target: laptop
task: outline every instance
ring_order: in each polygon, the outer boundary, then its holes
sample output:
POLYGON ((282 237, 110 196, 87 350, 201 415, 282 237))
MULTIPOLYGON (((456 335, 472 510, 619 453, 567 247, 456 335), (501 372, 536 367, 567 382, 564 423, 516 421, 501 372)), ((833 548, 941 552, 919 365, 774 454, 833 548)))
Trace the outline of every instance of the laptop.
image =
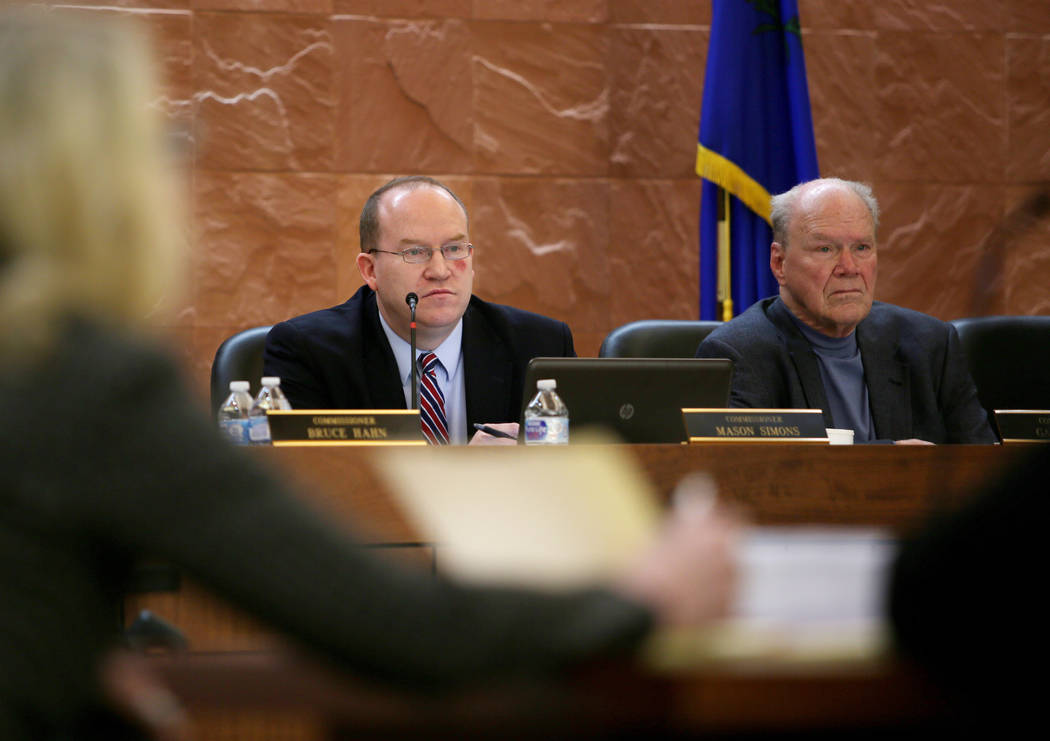
POLYGON ((727 408, 732 376, 732 361, 726 359, 639 358, 534 358, 526 368, 523 395, 522 426, 524 430, 524 409, 535 394, 537 379, 556 378, 558 393, 568 407, 571 430, 594 426, 610 430, 627 443, 679 443, 688 440, 681 412, 682 408, 727 408))

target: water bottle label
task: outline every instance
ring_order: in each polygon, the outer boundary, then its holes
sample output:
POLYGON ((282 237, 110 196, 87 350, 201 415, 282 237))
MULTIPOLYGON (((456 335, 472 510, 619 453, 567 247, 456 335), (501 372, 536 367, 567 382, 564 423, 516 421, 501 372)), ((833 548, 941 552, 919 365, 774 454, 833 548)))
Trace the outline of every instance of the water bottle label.
POLYGON ((256 416, 249 419, 249 434, 250 442, 254 444, 262 444, 269 443, 271 439, 268 421, 265 416, 256 416))
POLYGON ((223 434, 233 443, 239 445, 246 445, 250 443, 249 423, 249 419, 230 419, 224 420, 220 423, 220 428, 223 434))
POLYGON ((568 444, 568 420, 564 418, 552 417, 535 417, 526 419, 525 424, 525 444, 568 444))

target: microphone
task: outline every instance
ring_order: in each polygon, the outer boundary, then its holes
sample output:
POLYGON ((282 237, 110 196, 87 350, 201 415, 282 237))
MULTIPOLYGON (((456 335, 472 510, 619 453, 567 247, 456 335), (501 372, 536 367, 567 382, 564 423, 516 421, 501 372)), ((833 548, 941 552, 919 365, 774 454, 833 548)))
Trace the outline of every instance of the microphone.
POLYGON ((418 368, 416 362, 416 323, 415 316, 418 299, 417 293, 409 292, 405 299, 410 309, 411 314, 410 323, 410 349, 411 379, 411 389, 412 409, 417 411, 419 407, 418 386, 418 368))

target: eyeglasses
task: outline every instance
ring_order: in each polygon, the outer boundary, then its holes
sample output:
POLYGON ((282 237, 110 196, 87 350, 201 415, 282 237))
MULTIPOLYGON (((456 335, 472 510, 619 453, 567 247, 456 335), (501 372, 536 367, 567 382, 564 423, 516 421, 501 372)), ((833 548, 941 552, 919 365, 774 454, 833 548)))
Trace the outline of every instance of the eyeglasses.
MULTIPOLYGON (((408 264, 419 264, 428 263, 432 258, 435 250, 427 246, 413 246, 400 251, 390 251, 373 248, 367 251, 371 253, 382 253, 400 256, 408 264)), ((469 243, 449 243, 441 246, 440 251, 446 260, 455 261, 464 260, 472 254, 473 245, 469 243)))

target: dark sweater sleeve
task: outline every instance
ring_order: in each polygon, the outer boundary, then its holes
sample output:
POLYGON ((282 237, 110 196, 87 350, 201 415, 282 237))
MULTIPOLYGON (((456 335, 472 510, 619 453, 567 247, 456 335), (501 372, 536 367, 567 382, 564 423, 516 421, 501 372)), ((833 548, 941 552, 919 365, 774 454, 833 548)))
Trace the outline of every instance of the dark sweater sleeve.
POLYGON ((496 674, 544 672, 590 657, 629 651, 647 634, 652 617, 645 608, 599 589, 548 594, 514 589, 466 587, 428 574, 398 567, 368 552, 284 490, 273 474, 262 471, 250 457, 227 444, 187 400, 179 380, 164 360, 146 356, 111 369, 107 394, 97 399, 91 411, 99 434, 85 441, 79 472, 64 469, 61 473, 81 482, 84 495, 72 508, 96 535, 172 561, 221 595, 354 671, 404 683, 435 685, 474 681, 496 674))

